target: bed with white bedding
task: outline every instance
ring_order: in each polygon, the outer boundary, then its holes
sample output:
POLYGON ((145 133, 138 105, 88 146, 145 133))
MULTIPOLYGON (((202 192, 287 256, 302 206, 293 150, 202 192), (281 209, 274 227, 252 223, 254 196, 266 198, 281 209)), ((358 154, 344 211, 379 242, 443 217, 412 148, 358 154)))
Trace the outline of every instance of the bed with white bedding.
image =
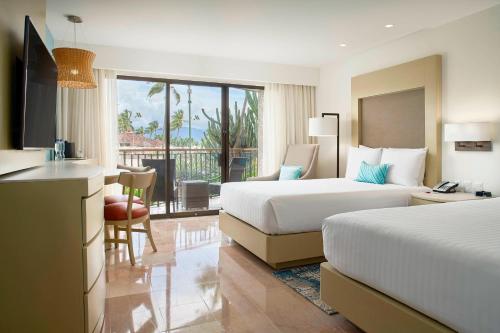
MULTIPOLYGON (((494 199, 399 208, 361 211, 337 215, 325 220, 323 226, 324 252, 329 263, 337 272, 384 294, 460 332, 498 332, 500 325, 500 199, 494 199)), ((328 292, 322 278, 322 291, 328 292)), ((395 319, 388 317, 388 322, 395 319)), ((334 300, 336 295, 330 295, 334 300)))
POLYGON ((220 213, 219 226, 224 233, 276 269, 286 267, 324 261, 321 227, 324 218, 341 213, 367 209, 406 206, 408 205, 411 193, 429 190, 423 184, 428 184, 425 165, 427 148, 371 148, 363 146, 349 148, 346 178, 263 181, 237 182, 223 184, 221 190, 221 204, 223 209, 220 213))
POLYGON ((299 233, 304 232, 321 231, 321 225, 324 218, 335 214, 366 209, 407 206, 411 193, 428 190, 425 186, 406 186, 391 184, 382 185, 358 182, 347 178, 332 178, 330 179, 317 179, 286 181, 235 182, 223 184, 221 190, 221 204, 225 212, 249 224, 266 234, 273 235, 299 233))

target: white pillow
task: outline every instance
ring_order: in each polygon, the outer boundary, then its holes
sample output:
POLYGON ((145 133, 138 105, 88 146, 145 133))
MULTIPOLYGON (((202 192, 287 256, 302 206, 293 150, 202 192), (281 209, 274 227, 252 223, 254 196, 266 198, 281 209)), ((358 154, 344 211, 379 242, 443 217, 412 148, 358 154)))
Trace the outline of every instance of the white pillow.
POLYGON ((381 164, 391 164, 387 175, 386 182, 387 183, 397 184, 407 186, 419 186, 423 185, 423 181, 425 170, 425 163, 427 151, 427 148, 410 149, 388 148, 384 148, 382 152, 381 164))
POLYGON ((371 148, 363 146, 359 148, 355 147, 350 147, 348 154, 348 159, 346 171, 345 178, 352 179, 356 179, 358 175, 361 164, 364 161, 369 164, 380 164, 382 149, 380 148, 371 148))

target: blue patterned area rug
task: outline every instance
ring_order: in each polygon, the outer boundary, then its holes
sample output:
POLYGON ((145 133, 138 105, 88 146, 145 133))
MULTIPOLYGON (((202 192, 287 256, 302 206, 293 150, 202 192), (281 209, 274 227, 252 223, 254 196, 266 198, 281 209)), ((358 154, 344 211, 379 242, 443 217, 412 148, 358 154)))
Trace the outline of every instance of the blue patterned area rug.
POLYGON ((329 315, 337 313, 338 312, 321 301, 320 296, 320 264, 313 264, 309 265, 275 271, 273 273, 274 276, 283 282, 329 315))

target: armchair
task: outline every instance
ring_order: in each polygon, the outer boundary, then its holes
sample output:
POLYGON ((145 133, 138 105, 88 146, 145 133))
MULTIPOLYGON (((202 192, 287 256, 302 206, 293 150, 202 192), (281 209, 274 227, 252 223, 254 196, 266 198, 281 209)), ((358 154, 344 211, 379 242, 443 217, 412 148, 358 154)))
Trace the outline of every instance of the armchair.
MULTIPOLYGON (((294 145, 288 145, 282 165, 297 166, 302 166, 302 176, 298 179, 310 179, 314 178, 317 164, 319 148, 319 144, 298 144, 294 145)), ((268 181, 279 180, 280 170, 278 170, 272 174, 267 176, 253 177, 247 179, 247 181, 268 181)))

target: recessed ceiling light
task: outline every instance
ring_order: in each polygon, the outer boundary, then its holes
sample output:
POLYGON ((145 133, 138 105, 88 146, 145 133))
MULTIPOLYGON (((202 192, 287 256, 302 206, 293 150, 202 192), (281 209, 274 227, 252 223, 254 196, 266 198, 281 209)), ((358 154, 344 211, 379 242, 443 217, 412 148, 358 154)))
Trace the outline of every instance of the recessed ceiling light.
POLYGON ((338 45, 341 47, 345 47, 348 45, 346 43, 342 43, 338 45))
POLYGON ((386 23, 385 28, 393 28, 394 26, 394 24, 387 24, 386 23))

